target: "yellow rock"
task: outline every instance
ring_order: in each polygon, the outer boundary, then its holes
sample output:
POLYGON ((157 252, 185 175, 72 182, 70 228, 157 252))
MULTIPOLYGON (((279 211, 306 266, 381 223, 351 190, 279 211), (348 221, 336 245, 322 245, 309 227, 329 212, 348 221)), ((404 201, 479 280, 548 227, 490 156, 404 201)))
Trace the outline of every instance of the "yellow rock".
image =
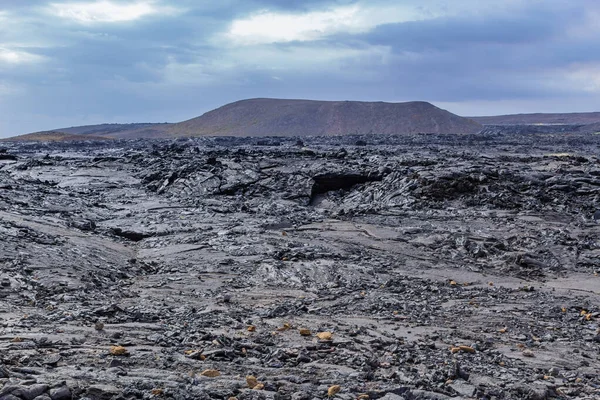
POLYGON ((501 329, 498 331, 501 333, 506 333, 508 329, 509 328, 505 327, 501 329))
POLYGON ((109 351, 111 355, 120 356, 128 355, 129 353, 127 349, 125 347, 121 346, 111 346, 109 351))
POLYGON ((457 282, 453 280, 451 280, 450 283, 451 286, 456 286, 457 284, 457 282))
POLYGON ((525 357, 534 357, 534 353, 530 350, 527 349, 523 351, 522 354, 525 357))
POLYGON ((291 327, 292 326, 288 323, 284 323, 282 327, 277 328, 277 331, 286 331, 290 329, 291 327))
POLYGON ((301 328, 300 330, 299 328, 299 332, 301 336, 311 336, 311 332, 310 329, 305 328, 301 328))
POLYGON ((256 331, 256 327, 253 325, 251 325, 247 327, 247 331, 250 332, 254 332, 256 331))
POLYGON ((13 343, 19 343, 23 342, 23 339, 19 337, 15 337, 10 341, 13 343))
POLYGON ((252 389, 256 387, 260 383, 255 376, 249 375, 250 376, 246 376, 246 380, 248 387, 252 389))
POLYGON ((329 388, 327 393, 328 397, 331 397, 335 395, 341 390, 341 386, 339 385, 334 385, 330 387, 329 388))
POLYGON ((462 346, 453 347, 450 349, 451 353, 466 352, 470 353, 474 353, 477 352, 473 348, 469 346, 461 345, 462 346))
POLYGON ((202 354, 202 350, 192 349, 184 351, 184 353, 188 358, 192 359, 201 360, 205 360, 206 358, 207 357, 202 354))
POLYGON ((368 394, 362 394, 357 397, 357 400, 368 400, 370 398, 368 394))
POLYGON ((552 157, 569 157, 573 155, 572 153, 562 152, 564 153, 553 153, 545 154, 545 156, 552 157))
POLYGON ((332 339, 332 334, 333 333, 325 331, 327 332, 321 332, 316 334, 317 338, 323 341, 331 341, 332 339))
POLYGON ((162 396, 164 394, 164 390, 162 389, 153 389, 151 392, 152 395, 157 396, 162 396))
POLYGON ((251 389, 256 390, 263 390, 264 388, 264 384, 260 383, 253 388, 251 389))
POLYGON ((212 378, 220 376, 222 374, 218 371, 213 369, 206 369, 199 375, 212 378))

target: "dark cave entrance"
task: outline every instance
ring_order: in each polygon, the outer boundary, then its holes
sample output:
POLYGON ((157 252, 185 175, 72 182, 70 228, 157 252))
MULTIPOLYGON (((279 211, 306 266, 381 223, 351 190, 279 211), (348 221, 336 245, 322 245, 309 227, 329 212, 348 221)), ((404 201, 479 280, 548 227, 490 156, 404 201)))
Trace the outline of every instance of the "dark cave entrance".
POLYGON ((328 192, 338 190, 348 190, 356 185, 371 182, 380 181, 384 178, 380 175, 371 173, 366 174, 356 173, 325 173, 313 177, 314 183, 312 187, 310 201, 310 205, 314 205, 319 196, 328 192))

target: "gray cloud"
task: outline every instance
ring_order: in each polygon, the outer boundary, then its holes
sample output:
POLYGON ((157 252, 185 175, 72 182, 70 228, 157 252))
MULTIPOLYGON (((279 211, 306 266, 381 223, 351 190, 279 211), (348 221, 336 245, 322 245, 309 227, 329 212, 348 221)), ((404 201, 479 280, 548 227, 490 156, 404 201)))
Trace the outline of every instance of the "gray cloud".
POLYGON ((486 113, 496 104, 498 114, 526 105, 520 112, 554 110, 565 97, 564 111, 579 111, 572 108, 600 101, 600 30, 593 21, 600 16, 600 6, 589 0, 577 2, 559 0, 548 2, 511 0, 509 8, 499 10, 491 6, 469 9, 482 2, 404 1, 408 11, 417 10, 425 17, 395 23, 357 22, 356 27, 323 33, 309 40, 243 45, 230 42, 226 35, 233 21, 268 9, 272 13, 300 14, 350 6, 393 7, 399 2, 380 0, 367 2, 351 1, 226 0, 222 2, 172 1, 161 3, 179 9, 177 13, 154 13, 129 21, 105 23, 84 23, 48 14, 48 1, 3 0, 0 8, 0 59, 0 107, 5 115, 0 120, 0 137, 69 125, 104 122, 175 121, 193 117, 227 102, 250 97, 273 97, 394 101, 423 100, 442 103, 469 114, 486 113), (451 12, 460 4, 462 12, 451 12))

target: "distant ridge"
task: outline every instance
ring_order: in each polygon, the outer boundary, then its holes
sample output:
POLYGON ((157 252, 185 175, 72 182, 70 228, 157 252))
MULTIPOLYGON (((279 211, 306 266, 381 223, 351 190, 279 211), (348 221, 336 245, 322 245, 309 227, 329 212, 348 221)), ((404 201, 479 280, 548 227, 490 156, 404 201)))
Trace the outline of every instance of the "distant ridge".
POLYGON ((90 125, 56 129, 55 131, 79 135, 93 135, 107 137, 124 139, 137 138, 157 138, 166 137, 165 128, 172 124, 166 123, 138 123, 116 124, 106 124, 90 125))
POLYGON ((475 133, 483 129, 479 123, 438 108, 426 102, 387 103, 381 102, 334 101, 294 100, 259 98, 231 103, 206 113, 199 117, 169 126, 166 130, 173 136, 323 136, 357 134, 361 135, 374 134, 434 133, 475 133))
POLYGON ((93 135, 79 135, 53 131, 49 131, 45 132, 41 132, 31 133, 10 138, 0 139, 0 141, 10 141, 33 142, 57 142, 78 141, 101 140, 111 140, 115 138, 93 135))
POLYGON ((586 113, 542 113, 520 114, 513 114, 494 116, 469 117, 483 125, 534 125, 539 124, 582 125, 596 124, 600 123, 600 112, 590 112, 586 113))

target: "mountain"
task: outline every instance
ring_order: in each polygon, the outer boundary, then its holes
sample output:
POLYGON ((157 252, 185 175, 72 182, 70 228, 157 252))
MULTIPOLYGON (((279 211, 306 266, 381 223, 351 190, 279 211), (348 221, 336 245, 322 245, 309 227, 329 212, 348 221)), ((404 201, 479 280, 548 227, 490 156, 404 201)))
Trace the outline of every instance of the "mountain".
MULTIPOLYGON (((76 136, 71 140, 80 140, 78 136, 90 137, 125 138, 151 138, 209 136, 308 136, 361 134, 446 133, 476 133, 482 129, 482 125, 470 119, 458 116, 426 102, 386 103, 382 102, 331 101, 269 99, 262 98, 237 101, 208 112, 199 117, 175 124, 104 124, 65 128, 54 130, 53 134, 64 133, 60 140, 69 140, 71 134, 76 136)), ((55 140, 44 132, 10 138, 14 140, 55 140)))
POLYGON ((479 123, 456 115, 425 102, 387 103, 381 102, 291 100, 290 100, 261 98, 245 100, 231 103, 206 113, 202 116, 166 127, 171 136, 294 136, 364 134, 440 133, 475 133, 480 131, 482 127, 479 123))
POLYGON ((470 117, 473 120, 485 125, 539 125, 586 125, 600 123, 600 112, 590 112, 588 113, 544 113, 522 114, 492 116, 470 117))

